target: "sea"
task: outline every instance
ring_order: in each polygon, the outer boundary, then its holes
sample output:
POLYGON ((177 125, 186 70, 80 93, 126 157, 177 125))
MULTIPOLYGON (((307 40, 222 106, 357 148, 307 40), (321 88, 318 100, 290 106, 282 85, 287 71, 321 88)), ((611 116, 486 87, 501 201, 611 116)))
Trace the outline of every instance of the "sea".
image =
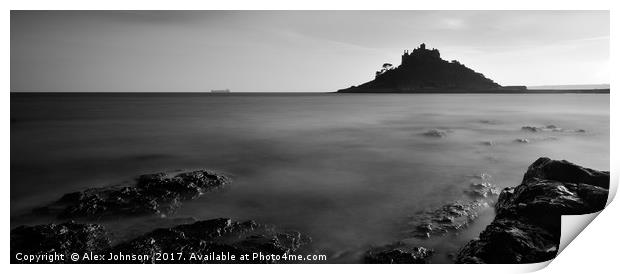
MULTIPOLYGON (((133 179, 140 174, 199 169, 209 169, 233 178, 230 186, 185 203, 172 218, 201 220, 222 217, 271 224, 281 229, 296 230, 311 236, 315 252, 328 255, 328 263, 358 263, 366 250, 410 238, 406 224, 417 212, 435 209, 449 202, 464 199, 464 190, 483 175, 500 188, 519 185, 528 166, 540 157, 563 159, 594 169, 610 170, 610 94, 349 94, 327 93, 171 93, 11 93, 10 154, 10 197, 11 227, 59 221, 29 214, 33 208, 50 203, 66 193, 96 187, 133 183, 133 179), (539 127, 540 131, 523 130, 524 126, 539 127), (434 130, 444 135, 425 134, 434 130)), ((491 205, 465 230, 418 243, 437 251, 431 262, 448 263, 461 246, 478 235, 495 215, 491 205)), ((149 219, 135 218, 105 221, 114 241, 121 241, 158 227, 149 219)))

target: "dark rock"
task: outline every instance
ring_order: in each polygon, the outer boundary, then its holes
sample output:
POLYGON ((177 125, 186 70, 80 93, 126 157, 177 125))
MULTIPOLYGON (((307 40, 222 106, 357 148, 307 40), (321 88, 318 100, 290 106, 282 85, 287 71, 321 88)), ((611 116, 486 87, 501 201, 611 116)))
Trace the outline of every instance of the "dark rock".
POLYGON ((146 215, 142 217, 133 218, 128 222, 121 222, 115 221, 106 223, 106 228, 109 233, 114 236, 111 240, 113 245, 135 239, 151 231, 155 228, 169 228, 184 224, 190 224, 199 221, 198 219, 191 217, 173 217, 161 218, 157 216, 146 215))
POLYGON ((480 143, 483 145, 488 146, 494 146, 496 143, 493 141, 484 141, 480 143))
POLYGON ((433 137, 442 138, 447 136, 447 131, 443 130, 436 129, 432 129, 428 131, 422 134, 426 136, 433 137))
POLYGON ((538 142, 553 141, 558 140, 558 137, 554 136, 543 136, 545 137, 541 137, 523 138, 518 138, 513 141, 516 143, 526 144, 529 143, 538 142))
POLYGON ((609 181, 609 173, 581 167, 566 161, 559 161, 546 158, 540 158, 530 166, 525 174, 522 182, 519 186, 507 188, 502 191, 495 206, 497 215, 494 220, 480 235, 479 239, 471 241, 460 250, 457 259, 457 263, 533 263, 546 261, 554 258, 558 250, 559 244, 562 215, 588 214, 602 210, 607 200, 609 181))
POLYGON ((537 127, 533 126, 523 126, 521 129, 525 131, 534 132, 538 132, 542 131, 542 128, 537 127))
POLYGON ((495 125, 498 124, 498 121, 494 120, 479 120, 480 123, 485 124, 495 125))
POLYGON ((608 189, 603 188, 589 185, 587 184, 577 184, 576 194, 584 201, 585 206, 589 209, 585 209, 588 213, 598 211, 602 209, 606 206, 608 195, 608 189))
POLYGON ((153 214, 164 216, 172 214, 180 206, 182 201, 195 199, 206 192, 214 190, 228 183, 230 179, 205 170, 199 170, 178 174, 174 176, 162 173, 143 175, 137 178, 135 186, 116 186, 97 188, 91 188, 83 191, 66 194, 57 201, 47 206, 35 209, 35 213, 48 214, 54 214, 61 219, 83 218, 92 219, 153 214))
POLYGON ((95 218, 117 216, 126 216, 150 214, 161 214, 173 211, 176 205, 173 201, 174 197, 170 198, 166 196, 158 197, 145 195, 134 187, 120 186, 114 186, 102 188, 93 188, 80 192, 68 193, 55 203, 48 207, 51 213, 58 211, 58 218, 62 219, 81 218, 95 218), (165 206, 159 204, 165 201, 168 202, 165 206))
MULTIPOLYGON (((137 255, 135 261, 120 257, 118 260, 105 262, 122 263, 266 263, 277 262, 270 255, 290 255, 312 242, 310 238, 295 231, 281 231, 271 226, 257 223, 253 221, 235 222, 229 219, 221 218, 180 225, 169 228, 163 228, 157 229, 133 239, 111 247, 109 238, 102 226, 94 224, 79 224, 72 222, 67 223, 31 226, 21 226, 11 231, 11 259, 13 263, 17 262, 15 254, 19 252, 30 255, 47 254, 53 253, 64 254, 64 259, 56 263, 69 263, 74 262, 68 256, 73 253, 83 254, 88 253, 99 255, 116 254, 137 255), (156 253, 173 253, 177 256, 175 260, 157 260, 156 253), (237 259, 226 261, 216 260, 212 255, 220 254, 235 255, 237 259), (252 259, 252 253, 262 253, 266 258, 252 259), (249 254, 249 260, 241 261, 239 256, 249 254), (191 258, 192 253, 204 256, 191 258), (178 256, 179 252, 183 254, 182 260, 178 256)), ((80 259, 77 263, 87 263, 93 261, 85 261, 80 259)), ((42 261, 38 263, 47 263, 47 261, 42 261)))
POLYGON ((609 188, 609 171, 599 171, 579 166, 564 160, 554 160, 544 157, 534 162, 528 169, 524 176, 524 181, 530 178, 534 177, 542 179, 553 180, 563 182, 578 184, 586 184, 601 187, 607 189, 609 188))
POLYGON ((494 185, 488 182, 482 182, 478 183, 472 183, 469 189, 465 190, 465 193, 471 197, 475 199, 484 198, 488 198, 499 195, 500 193, 499 189, 494 185))
POLYGON ((505 213, 513 213, 526 214, 530 217, 539 217, 543 220, 546 216, 553 215, 570 215, 591 213, 600 210, 600 197, 606 203, 607 190, 602 188, 586 185, 587 187, 580 187, 576 184, 541 179, 534 177, 527 180, 525 184, 522 184, 513 189, 509 189, 501 194, 496 209, 498 215, 505 213), (604 197, 600 194, 604 192, 604 197))
POLYGON ((424 247, 408 247, 400 242, 395 244, 373 248, 366 252, 364 256, 364 262, 372 264, 423 264, 428 263, 429 258, 433 255, 434 251, 432 249, 428 249, 424 247))
POLYGON ((555 125, 546 125, 548 126, 543 126, 539 127, 535 126, 524 126, 521 128, 523 131, 534 132, 572 132, 583 133, 586 131, 582 129, 572 130, 566 130, 555 125))
POLYGON ((504 219, 501 218, 496 220, 481 233, 480 239, 469 242, 461 249, 456 259, 457 263, 532 263, 546 261, 554 258, 557 253, 559 238, 559 229, 549 230, 537 225, 533 225, 530 221, 516 218, 504 219))
POLYGON ((549 125, 545 126, 545 129, 550 130, 555 132, 559 132, 563 131, 563 129, 558 127, 554 125, 549 125))
MULTIPOLYGON (((11 231, 10 241, 11 257, 11 263, 28 263, 21 261, 17 261, 16 256, 17 253, 32 255, 48 255, 54 253, 63 254, 65 260, 57 261, 53 263, 67 263, 72 261, 68 256, 72 253, 84 253, 89 252, 100 253, 110 247, 110 242, 104 229, 101 225, 93 224, 79 224, 72 222, 67 223, 30 226, 21 226, 16 228, 11 231)), ((41 261, 37 263, 51 263, 48 261, 41 261)))
MULTIPOLYGON (((294 231, 288 232, 278 231, 273 227, 266 225, 259 224, 253 221, 237 222, 222 218, 196 222, 192 224, 180 225, 172 228, 155 230, 142 236, 114 247, 111 252, 130 254, 144 254, 151 255, 162 252, 171 253, 183 252, 187 258, 191 252, 205 255, 214 254, 228 254, 237 256, 236 261, 219 261, 209 258, 201 260, 183 261, 176 261, 183 263, 267 263, 275 262, 271 259, 256 259, 252 261, 239 261, 240 256, 250 253, 250 260, 253 253, 261 253, 267 255, 276 255, 291 254, 310 242, 310 238, 294 231)), ((155 261, 153 256, 149 256, 148 261, 130 261, 122 263, 172 263, 170 262, 155 261)))
POLYGON ((163 173, 138 176, 136 187, 137 189, 154 196, 171 196, 183 200, 190 200, 198 197, 205 192, 215 189, 227 183, 229 181, 226 177, 218 175, 209 171, 201 170, 189 172, 181 173, 173 177, 163 173))
POLYGON ((482 173, 482 174, 471 176, 474 180, 464 192, 471 200, 466 199, 445 204, 438 208, 425 211, 421 211, 410 218, 413 220, 406 225, 411 228, 409 234, 416 238, 423 239, 429 238, 433 236, 443 235, 450 232, 455 232, 464 228, 476 219, 480 211, 494 202, 495 197, 499 194, 498 188, 490 182, 492 180, 490 174, 482 173))
POLYGON ((478 213, 482 207, 488 207, 488 203, 482 200, 476 200, 472 201, 458 201, 446 204, 443 206, 435 210, 420 212, 412 217, 413 220, 407 225, 414 228, 411 232, 413 237, 424 239, 433 236, 446 234, 446 233, 460 230, 464 228, 478 217, 478 213))

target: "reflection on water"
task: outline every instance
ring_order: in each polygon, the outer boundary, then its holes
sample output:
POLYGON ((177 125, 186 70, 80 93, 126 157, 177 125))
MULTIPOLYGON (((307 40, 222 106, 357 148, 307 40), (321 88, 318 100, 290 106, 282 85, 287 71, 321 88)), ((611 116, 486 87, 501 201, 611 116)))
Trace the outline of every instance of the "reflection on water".
MULTIPOLYGON (((519 184, 526 167, 540 156, 569 160, 581 165, 603 170, 609 170, 609 95, 383 95, 361 94, 97 94, 11 94, 11 215, 18 216, 67 192, 90 187, 122 183, 139 174, 180 169, 207 168, 228 174, 235 180, 226 190, 184 204, 177 217, 251 219, 305 232, 313 237, 316 247, 330 254, 333 261, 353 263, 366 247, 402 239, 397 223, 418 210, 439 206, 445 202, 460 199, 471 175, 488 173, 501 188, 519 184), (521 130, 522 126, 556 125, 567 130, 535 132, 521 130), (424 134, 433 128, 447 133, 443 138, 424 134), (518 143, 514 139, 528 139, 529 143, 518 143), (583 128, 586 132, 573 132, 583 128)), ((492 218, 492 210, 469 230, 458 236, 442 238, 441 243, 426 243, 446 253, 477 234, 492 218)), ((14 218, 12 227, 24 222, 14 218)), ((442 256, 436 262, 447 262, 442 256)), ((123 229, 115 233, 122 237, 123 229)))

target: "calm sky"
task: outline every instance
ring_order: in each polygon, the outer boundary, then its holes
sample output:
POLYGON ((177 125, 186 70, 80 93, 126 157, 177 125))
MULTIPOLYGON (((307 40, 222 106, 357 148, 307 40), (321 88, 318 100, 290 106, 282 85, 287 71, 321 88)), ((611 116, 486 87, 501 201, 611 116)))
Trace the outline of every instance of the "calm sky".
POLYGON ((455 59, 503 85, 601 84, 609 82, 609 11, 11 11, 11 91, 205 91, 228 88, 234 91, 333 91, 372 80, 375 71, 386 61, 398 65, 403 49, 413 49, 423 42, 440 50, 442 58, 449 60, 455 59))

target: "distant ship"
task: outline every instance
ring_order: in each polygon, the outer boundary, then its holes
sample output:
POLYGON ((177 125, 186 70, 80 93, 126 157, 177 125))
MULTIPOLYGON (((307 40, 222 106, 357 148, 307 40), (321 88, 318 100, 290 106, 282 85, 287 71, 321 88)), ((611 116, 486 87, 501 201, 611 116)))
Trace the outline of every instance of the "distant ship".
POLYGON ((223 89, 219 90, 211 90, 211 93, 230 93, 230 90, 228 89, 223 89))

